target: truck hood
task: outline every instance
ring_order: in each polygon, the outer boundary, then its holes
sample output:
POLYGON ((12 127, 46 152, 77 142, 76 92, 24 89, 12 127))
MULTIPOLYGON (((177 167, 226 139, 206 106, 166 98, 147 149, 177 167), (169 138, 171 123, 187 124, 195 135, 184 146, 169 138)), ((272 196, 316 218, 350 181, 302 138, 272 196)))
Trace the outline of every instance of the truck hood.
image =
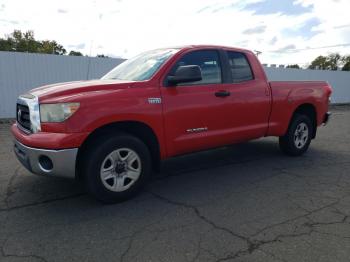
POLYGON ((127 88, 131 86, 135 82, 120 80, 91 80, 87 81, 79 81, 60 83, 48 85, 37 88, 31 90, 30 93, 38 97, 40 101, 48 99, 54 99, 60 97, 74 96, 80 94, 88 92, 94 92, 104 90, 112 90, 127 88))

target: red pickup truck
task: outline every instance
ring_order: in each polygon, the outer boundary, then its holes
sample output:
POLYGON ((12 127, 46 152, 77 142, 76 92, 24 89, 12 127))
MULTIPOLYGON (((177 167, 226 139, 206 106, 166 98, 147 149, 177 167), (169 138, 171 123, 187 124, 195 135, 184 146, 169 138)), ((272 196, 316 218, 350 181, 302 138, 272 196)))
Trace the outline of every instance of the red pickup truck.
POLYGON ((86 185, 88 191, 99 200, 106 202, 115 202, 130 198, 142 187, 153 170, 157 170, 162 159, 193 152, 240 142, 267 136, 278 136, 281 150, 291 156, 301 155, 307 150, 311 141, 316 135, 317 127, 329 120, 328 105, 332 90, 327 82, 268 82, 263 68, 254 54, 247 50, 217 46, 185 46, 187 47, 160 49, 146 52, 119 65, 99 80, 73 82, 50 85, 34 89, 18 98, 17 105, 17 122, 12 126, 15 153, 22 164, 33 173, 51 176, 60 176, 81 179, 86 185))

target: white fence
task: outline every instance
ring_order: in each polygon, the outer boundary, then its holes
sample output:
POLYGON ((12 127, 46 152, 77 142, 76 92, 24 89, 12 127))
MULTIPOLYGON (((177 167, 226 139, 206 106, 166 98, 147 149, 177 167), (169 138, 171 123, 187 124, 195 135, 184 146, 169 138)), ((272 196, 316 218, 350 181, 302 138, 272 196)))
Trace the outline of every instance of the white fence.
MULTIPOLYGON (((15 106, 18 95, 22 94, 33 88, 52 83, 80 80, 94 79, 99 78, 111 69, 123 61, 122 59, 104 58, 96 58, 50 55, 9 52, 0 52, 0 118, 13 118, 15 115, 15 106)), ((324 80, 329 82, 332 86, 334 90, 332 97, 332 103, 350 103, 350 72, 332 71, 273 68, 266 67, 265 70, 270 81, 282 80, 324 80)))

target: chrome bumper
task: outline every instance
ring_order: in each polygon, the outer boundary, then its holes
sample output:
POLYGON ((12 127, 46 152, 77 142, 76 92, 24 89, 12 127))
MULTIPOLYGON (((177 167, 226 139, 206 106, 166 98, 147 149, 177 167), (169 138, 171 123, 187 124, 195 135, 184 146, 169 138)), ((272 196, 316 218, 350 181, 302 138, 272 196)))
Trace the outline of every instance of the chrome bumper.
POLYGON ((18 159, 22 164, 25 167, 31 172, 35 174, 49 176, 53 176, 71 178, 75 178, 75 174, 76 160, 78 149, 76 148, 71 149, 53 150, 33 148, 26 146, 15 140, 14 143, 14 151, 18 159))

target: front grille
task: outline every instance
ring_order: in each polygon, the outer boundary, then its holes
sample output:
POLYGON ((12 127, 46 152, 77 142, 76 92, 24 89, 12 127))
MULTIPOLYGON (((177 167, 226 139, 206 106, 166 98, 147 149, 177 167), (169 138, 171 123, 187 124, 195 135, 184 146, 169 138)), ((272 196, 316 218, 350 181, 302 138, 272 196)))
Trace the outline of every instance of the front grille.
POLYGON ((17 122, 20 126, 23 129, 28 132, 30 132, 31 128, 30 118, 30 114, 29 107, 25 105, 19 104, 17 104, 17 122))

